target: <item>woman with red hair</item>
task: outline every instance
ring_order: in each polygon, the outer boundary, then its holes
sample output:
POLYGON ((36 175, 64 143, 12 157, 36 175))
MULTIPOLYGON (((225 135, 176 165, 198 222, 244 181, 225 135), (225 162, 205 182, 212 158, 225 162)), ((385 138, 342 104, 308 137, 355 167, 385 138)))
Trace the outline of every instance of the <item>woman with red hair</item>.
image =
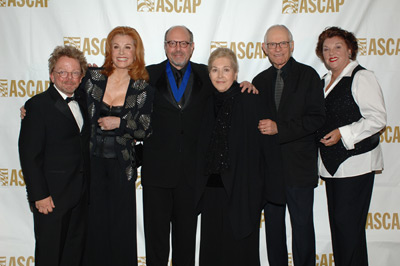
POLYGON ((375 175, 375 172, 383 170, 383 158, 379 140, 380 131, 385 127, 387 119, 385 105, 382 91, 373 72, 365 69, 357 61, 358 43, 354 34, 338 27, 328 27, 319 36, 316 51, 317 56, 322 60, 328 70, 327 74, 323 76, 325 101, 326 119, 324 126, 319 130, 320 143, 319 148, 319 174, 325 182, 333 251, 336 266, 368 266, 368 259, 365 226, 372 194, 375 175))
POLYGON ((105 61, 101 68, 89 68, 81 86, 85 92, 87 99, 89 118, 91 122, 91 172, 88 238, 86 256, 88 265, 104 266, 115 265, 137 265, 136 228, 136 207, 135 182, 137 174, 137 169, 134 144, 135 140, 143 140, 151 134, 150 121, 154 91, 147 82, 149 77, 145 67, 143 43, 137 31, 130 27, 116 27, 107 35, 105 61))

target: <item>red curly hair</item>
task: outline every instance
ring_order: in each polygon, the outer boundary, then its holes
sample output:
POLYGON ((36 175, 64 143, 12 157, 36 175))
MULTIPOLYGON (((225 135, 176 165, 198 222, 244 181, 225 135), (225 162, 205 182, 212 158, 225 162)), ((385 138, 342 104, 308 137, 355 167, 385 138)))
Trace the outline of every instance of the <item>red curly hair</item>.
POLYGON ((135 58, 136 58, 130 67, 129 74, 132 79, 137 80, 144 80, 149 81, 149 75, 145 67, 144 54, 144 48, 143 43, 140 36, 137 31, 133 28, 126 26, 118 26, 111 31, 107 36, 106 45, 105 60, 103 66, 102 74, 109 76, 113 73, 114 69, 114 65, 113 65, 111 52, 112 42, 113 38, 117 35, 125 35, 129 36, 133 39, 135 48, 135 58))
POLYGON ((325 40, 329 38, 336 37, 342 38, 345 42, 349 50, 350 49, 351 50, 351 54, 350 58, 351 60, 355 60, 357 56, 358 48, 358 43, 356 38, 354 34, 351 32, 344 30, 339 27, 334 26, 332 27, 328 27, 320 34, 318 38, 318 42, 315 51, 317 56, 323 61, 324 61, 323 56, 323 45, 325 40))

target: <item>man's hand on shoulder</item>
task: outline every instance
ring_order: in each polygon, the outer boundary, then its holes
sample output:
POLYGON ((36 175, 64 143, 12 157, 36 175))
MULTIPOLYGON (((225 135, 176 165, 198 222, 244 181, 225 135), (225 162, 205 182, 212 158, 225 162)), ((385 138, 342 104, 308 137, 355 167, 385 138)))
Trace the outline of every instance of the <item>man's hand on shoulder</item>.
POLYGON ((23 119, 24 119, 24 118, 26 115, 26 110, 24 106, 25 105, 21 106, 20 111, 20 118, 23 119))
POLYGON ((251 83, 247 81, 244 81, 240 83, 240 87, 243 89, 241 91, 242 93, 246 91, 249 93, 257 94, 259 93, 255 86, 251 83))

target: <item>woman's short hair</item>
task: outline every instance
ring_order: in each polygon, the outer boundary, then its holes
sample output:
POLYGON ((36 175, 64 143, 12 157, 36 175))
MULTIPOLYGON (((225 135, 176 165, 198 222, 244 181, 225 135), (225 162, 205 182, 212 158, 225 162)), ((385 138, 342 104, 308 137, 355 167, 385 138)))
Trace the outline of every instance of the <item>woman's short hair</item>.
POLYGON ((237 58, 235 54, 232 50, 228 48, 224 48, 220 47, 215 50, 210 54, 208 62, 208 70, 210 73, 212 66, 212 64, 216 59, 221 58, 227 58, 230 60, 231 64, 232 67, 235 73, 237 73, 239 69, 238 70, 238 65, 237 58))
POLYGON ((344 40, 347 46, 351 51, 350 59, 355 60, 357 56, 358 48, 358 43, 356 38, 354 34, 335 26, 333 27, 329 27, 324 30, 319 36, 318 38, 318 42, 315 50, 318 57, 323 61, 323 45, 325 40, 329 38, 336 37, 338 37, 344 40))
POLYGON ((105 60, 103 65, 103 69, 102 73, 107 76, 110 76, 114 70, 114 66, 112 60, 112 51, 111 53, 112 46, 112 42, 113 38, 117 35, 123 35, 130 36, 133 40, 135 48, 135 59, 130 67, 129 72, 130 77, 135 80, 140 80, 140 79, 148 81, 149 79, 149 75, 145 67, 144 52, 144 48, 143 43, 139 34, 135 29, 127 26, 119 26, 115 28, 108 34, 106 42, 105 60))

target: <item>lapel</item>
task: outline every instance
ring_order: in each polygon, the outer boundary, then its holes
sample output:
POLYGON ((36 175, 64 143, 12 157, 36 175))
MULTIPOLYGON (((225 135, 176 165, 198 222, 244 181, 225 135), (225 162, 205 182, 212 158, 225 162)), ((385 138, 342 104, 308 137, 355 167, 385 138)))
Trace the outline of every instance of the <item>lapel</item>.
POLYGON ((48 90, 49 93, 51 97, 54 101, 54 105, 56 109, 60 111, 64 116, 72 122, 73 122, 76 127, 76 128, 79 132, 79 128, 71 111, 67 103, 58 92, 54 87, 55 86, 51 85, 48 90))
POLYGON ((168 61, 164 61, 162 65, 161 63, 162 70, 161 74, 162 73, 156 83, 156 88, 158 92, 161 95, 168 101, 171 105, 176 106, 176 104, 170 91, 167 83, 168 82, 166 74, 166 62, 168 61))
MULTIPOLYGON (((173 97, 173 95, 168 85, 168 81, 166 73, 166 60, 160 66, 162 70, 161 74, 155 85, 158 92, 172 105, 177 109, 179 109, 173 97)), ((196 95, 200 92, 202 87, 202 83, 200 79, 197 74, 197 66, 191 61, 192 72, 190 78, 194 81, 191 89, 187 88, 184 94, 185 99, 185 103, 182 107, 182 110, 186 108, 192 102, 196 95)))
POLYGON ((82 93, 82 91, 78 90, 76 90, 75 93, 80 109, 83 119, 83 124, 81 132, 83 133, 85 131, 89 128, 89 120, 87 108, 86 94, 82 93))
POLYGON ((192 74, 193 83, 192 88, 186 91, 185 90, 185 95, 186 99, 185 103, 182 108, 183 109, 185 109, 193 100, 197 98, 197 97, 195 96, 199 94, 201 90, 203 85, 202 82, 197 73, 197 65, 192 62, 191 63, 192 71, 191 76, 192 74))
POLYGON ((297 91, 298 85, 296 81, 298 80, 299 71, 297 71, 297 63, 292 56, 289 60, 288 64, 289 64, 287 68, 285 69, 286 73, 286 77, 284 80, 284 87, 279 107, 279 109, 291 108, 290 107, 286 107, 287 103, 287 99, 297 91))
POLYGON ((265 91, 263 98, 263 102, 267 103, 267 108, 270 115, 272 120, 275 120, 276 115, 277 117, 277 112, 275 102, 274 89, 275 85, 276 73, 273 66, 270 67, 270 68, 266 70, 264 75, 263 76, 262 84, 267 88, 265 91))

